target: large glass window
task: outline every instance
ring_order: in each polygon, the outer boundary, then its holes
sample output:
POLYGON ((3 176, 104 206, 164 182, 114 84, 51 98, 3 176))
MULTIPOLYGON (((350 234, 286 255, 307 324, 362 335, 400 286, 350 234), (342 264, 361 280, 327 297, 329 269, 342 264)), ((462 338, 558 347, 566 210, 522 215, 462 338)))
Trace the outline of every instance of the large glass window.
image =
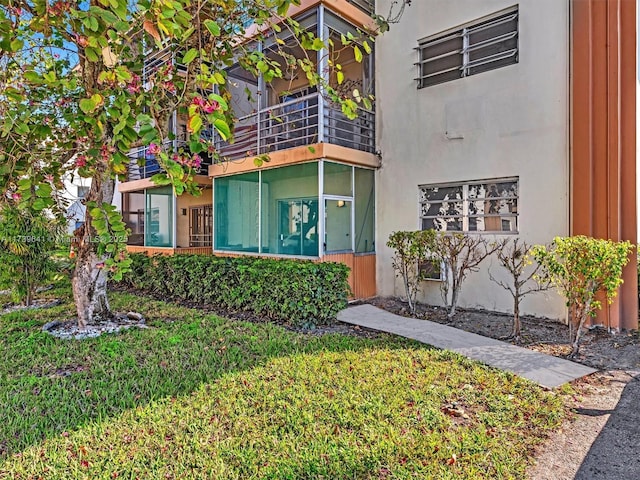
POLYGON ((145 219, 144 215, 145 209, 145 193, 133 192, 122 193, 122 213, 123 219, 126 225, 131 231, 128 237, 127 244, 140 246, 144 245, 144 231, 145 219))
POLYGON ((331 162, 324 162, 324 193, 329 195, 352 196, 352 166, 331 162))
POLYGON ((174 212, 173 203, 174 199, 173 192, 171 187, 161 187, 152 189, 146 190, 146 211, 145 234, 145 246, 168 247, 173 247, 173 238, 174 212))
POLYGON ((355 167, 355 194, 354 198, 355 204, 355 253, 375 252, 375 172, 371 170, 359 168, 355 167))
POLYGON ((291 255, 319 256, 318 228, 319 211, 318 196, 318 164, 315 162, 262 171, 262 252, 291 255))
POLYGON ((259 230, 258 224, 259 212, 259 172, 254 172, 215 179, 214 201, 215 205, 215 248, 219 250, 228 250, 242 252, 258 252, 259 230))
POLYGON ((374 171, 331 162, 324 162, 322 170, 318 161, 301 164, 218 178, 214 179, 214 239, 215 249, 229 251, 317 257, 323 252, 342 252, 346 251, 375 252, 374 201, 374 171), (319 171, 323 172, 323 192, 319 191, 319 171))

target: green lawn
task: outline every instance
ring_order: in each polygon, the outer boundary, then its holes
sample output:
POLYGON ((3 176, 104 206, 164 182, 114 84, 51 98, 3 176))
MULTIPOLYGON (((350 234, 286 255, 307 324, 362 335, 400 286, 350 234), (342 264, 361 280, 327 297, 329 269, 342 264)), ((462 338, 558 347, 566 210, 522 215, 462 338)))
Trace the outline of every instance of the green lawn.
MULTIPOLYGON (((135 478, 146 479, 271 479, 522 478, 532 449, 565 415, 561 395, 545 392, 532 384, 451 354, 388 336, 372 340, 333 335, 318 338, 291 333, 277 326, 241 323, 141 297, 114 293, 110 298, 116 310, 134 309, 146 315, 150 328, 78 342, 53 339, 39 330, 45 322, 73 314, 72 302, 45 311, 13 313, 0 317, 0 478, 89 479, 135 478)), ((69 299, 67 291, 61 288, 45 294, 69 299)))

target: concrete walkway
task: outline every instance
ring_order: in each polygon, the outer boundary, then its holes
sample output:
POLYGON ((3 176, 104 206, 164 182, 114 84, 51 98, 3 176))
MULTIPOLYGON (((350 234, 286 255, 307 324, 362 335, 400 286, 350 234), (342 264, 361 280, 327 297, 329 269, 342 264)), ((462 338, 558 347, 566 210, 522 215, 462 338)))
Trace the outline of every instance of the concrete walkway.
POLYGON ((482 336, 430 321, 399 316, 370 305, 366 304, 347 308, 338 314, 338 321, 386 332, 413 339, 432 346, 453 351, 472 359, 503 370, 510 371, 550 389, 597 371, 586 366, 482 336))

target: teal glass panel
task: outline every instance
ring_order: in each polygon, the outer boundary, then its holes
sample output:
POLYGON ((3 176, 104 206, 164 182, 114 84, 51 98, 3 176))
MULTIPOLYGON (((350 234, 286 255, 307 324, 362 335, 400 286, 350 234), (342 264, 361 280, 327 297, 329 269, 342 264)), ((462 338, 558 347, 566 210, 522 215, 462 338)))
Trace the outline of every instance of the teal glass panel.
POLYGON ((355 194, 354 198, 355 202, 355 253, 375 252, 375 171, 366 169, 355 168, 355 194))
POLYGON ((318 162, 304 164, 266 170, 262 171, 262 197, 261 206, 262 228, 262 252, 283 255, 319 256, 318 227, 319 208, 318 197, 318 162))
POLYGON ((351 220, 352 206, 352 202, 343 200, 325 200, 325 215, 326 219, 325 226, 325 237, 326 241, 325 252, 335 252, 352 251, 352 234, 351 230, 352 224, 351 220))
POLYGON ((259 214, 259 172, 253 172, 244 174, 214 179, 214 229, 215 249, 242 252, 259 252, 259 246, 258 240, 259 236, 258 220, 259 214))
POLYGON ((351 177, 353 168, 351 166, 330 162, 324 162, 324 193, 329 195, 352 196, 352 183, 351 177))
POLYGON ((174 215, 174 209, 173 205, 174 199, 173 192, 171 187, 162 187, 146 190, 145 241, 145 246, 164 247, 173 247, 174 215))

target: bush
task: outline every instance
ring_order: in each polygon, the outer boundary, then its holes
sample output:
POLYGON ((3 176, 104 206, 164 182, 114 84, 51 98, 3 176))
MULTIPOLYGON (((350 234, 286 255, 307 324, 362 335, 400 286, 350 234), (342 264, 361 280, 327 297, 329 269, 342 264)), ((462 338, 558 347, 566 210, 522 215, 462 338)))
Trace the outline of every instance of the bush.
POLYGON ((415 316, 416 306, 416 298, 420 287, 420 283, 424 278, 420 265, 430 259, 430 250, 432 249, 435 235, 434 230, 425 230, 423 231, 398 231, 391 234, 387 243, 387 246, 394 249, 394 255, 392 259, 392 265, 398 277, 402 278, 405 289, 405 293, 411 314, 415 316))
POLYGON ((546 272, 550 281, 565 298, 569 311, 570 338, 573 344, 572 356, 577 355, 582 330, 587 318, 595 315, 602 306, 601 302, 597 297, 598 292, 604 295, 608 303, 612 302, 617 293, 619 286, 623 283, 622 276, 623 267, 628 263, 633 247, 629 242, 615 242, 610 240, 596 239, 584 236, 556 237, 550 247, 536 245, 532 250, 532 254, 546 272))
POLYGON ((32 304, 37 288, 51 280, 56 272, 55 265, 51 257, 52 253, 55 248, 55 239, 62 229, 60 225, 40 212, 35 213, 12 205, 4 205, 0 213, 0 288, 7 288, 11 289, 14 300, 27 306, 32 304))
POLYGON ((288 323, 298 326, 306 326, 331 323, 340 310, 346 307, 349 290, 347 279, 349 270, 346 265, 334 263, 317 263, 309 261, 247 257, 232 258, 197 255, 184 255, 147 257, 143 254, 132 254, 131 271, 124 275, 123 282, 128 287, 169 298, 236 311, 250 311, 274 321, 288 323))

